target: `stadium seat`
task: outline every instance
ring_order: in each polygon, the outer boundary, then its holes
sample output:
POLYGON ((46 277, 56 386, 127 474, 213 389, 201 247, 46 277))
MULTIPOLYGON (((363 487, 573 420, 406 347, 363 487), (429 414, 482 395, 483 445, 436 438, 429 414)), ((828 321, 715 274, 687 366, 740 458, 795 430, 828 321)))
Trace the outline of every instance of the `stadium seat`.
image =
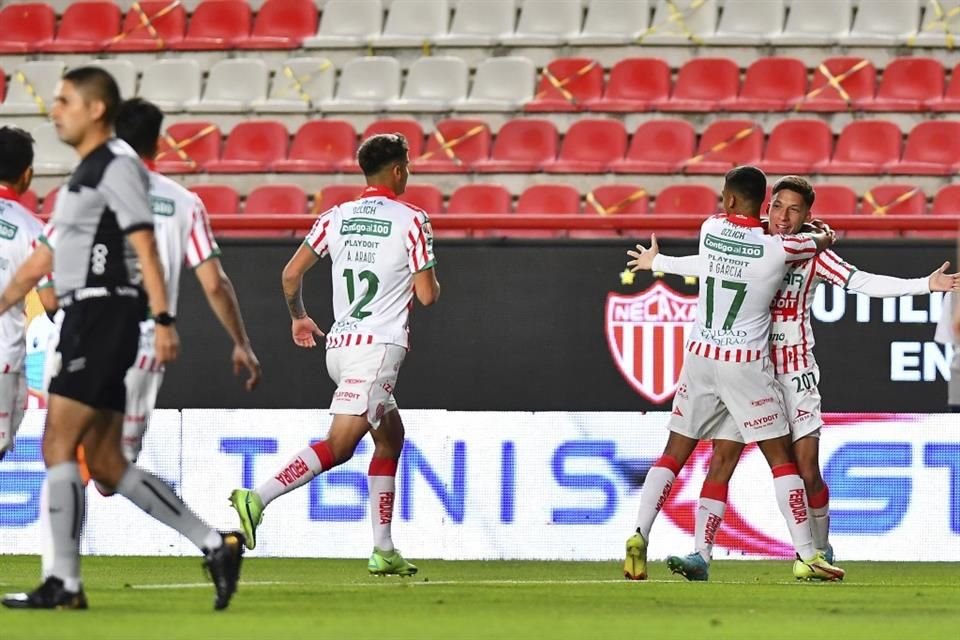
POLYGON ((807 91, 807 70, 803 61, 793 58, 775 57, 759 58, 747 68, 744 81, 738 99, 726 107, 732 111, 757 112, 785 111, 801 100, 807 91))
POLYGON ((755 46, 767 44, 781 33, 784 24, 785 0, 725 0, 724 8, 715 33, 703 35, 704 42, 709 45, 728 45, 755 46))
POLYGON ((610 163, 623 158, 627 147, 627 133, 622 123, 616 120, 578 119, 569 129, 564 137, 558 158, 554 161, 546 164, 543 169, 546 173, 603 173, 607 171, 610 163))
POLYGON ((912 129, 907 139, 902 159, 885 166, 887 172, 897 175, 933 175, 952 176, 960 169, 960 121, 922 121, 912 129))
POLYGON ((586 102, 597 100, 603 95, 604 69, 596 60, 587 58, 562 58, 550 62, 541 73, 537 94, 523 108, 529 112, 567 112, 584 110, 586 102))
POLYGON ((917 215, 924 214, 926 209, 926 198, 924 192, 914 185, 904 184, 883 184, 875 186, 864 193, 861 203, 861 213, 865 215, 917 215))
POLYGON ((687 120, 661 119, 654 119, 639 125, 633 136, 624 159, 612 162, 609 167, 616 173, 672 173, 678 170, 684 162, 694 156, 696 141, 696 133, 692 125, 687 120))
POLYGON ((360 184, 350 185, 339 184, 325 186, 316 194, 315 199, 314 211, 318 214, 324 212, 333 207, 357 199, 364 189, 364 186, 360 184))
POLYGON ((387 111, 406 112, 439 112, 450 111, 456 105, 464 101, 467 96, 469 70, 466 63, 462 58, 453 56, 431 56, 420 58, 412 64, 407 75, 406 82, 401 98, 390 101, 386 104, 387 111))
POLYGON ((491 133, 487 124, 481 120, 449 119, 438 122, 434 131, 427 139, 426 147, 423 154, 411 160, 411 170, 415 173, 465 173, 472 170, 474 163, 489 158, 491 141, 491 133))
POLYGON ((661 103, 669 99, 671 84, 671 71, 669 66, 664 60, 657 58, 627 58, 617 62, 611 70, 604 94, 599 98, 587 100, 586 105, 589 110, 594 111, 629 113, 647 110, 651 104, 661 103))
POLYGON ((129 59, 121 58, 113 58, 109 59, 93 59, 82 64, 85 66, 93 66, 102 68, 112 75, 116 81, 122 97, 131 97, 137 94, 136 89, 137 71, 134 65, 129 59))
POLYGON ((552 121, 537 119, 517 119, 506 122, 500 129, 494 142, 490 159, 477 162, 474 167, 475 171, 482 173, 527 173, 539 172, 543 166, 556 158, 559 145, 559 134, 552 121))
POLYGON ((775 46, 826 46, 835 44, 840 37, 849 33, 853 13, 852 0, 805 0, 792 3, 782 32, 771 39, 775 46))
POLYGON ((209 163, 219 159, 222 135, 220 129, 213 123, 202 121, 182 122, 171 125, 161 137, 156 160, 157 170, 162 173, 190 173, 205 170, 209 163))
POLYGON ((872 62, 866 59, 854 57, 835 57, 823 61, 815 71, 810 91, 797 105, 797 110, 820 112, 835 112, 859 109, 875 98, 876 70, 872 62), (831 80, 839 84, 839 88, 832 85, 831 80))
POLYGON ((947 87, 944 95, 927 101, 926 105, 929 110, 936 112, 953 112, 960 111, 960 63, 952 69, 951 80, 947 87))
POLYGON ((136 2, 128 9, 119 34, 108 43, 106 50, 112 52, 139 52, 162 51, 183 40, 186 28, 187 16, 186 11, 182 5, 168 0, 145 0, 141 2, 136 2))
POLYGON ((38 52, 53 40, 55 31, 56 16, 52 9, 46 3, 35 3, 8 5, 0 8, 0 54, 25 54, 38 52))
POLYGON ((524 57, 506 56, 483 59, 477 67, 471 92, 467 100, 453 105, 455 111, 467 112, 516 111, 533 98, 536 81, 536 69, 532 61, 524 57))
POLYGON ((927 103, 943 97, 945 85, 945 71, 942 63, 938 59, 921 57, 895 58, 884 69, 875 100, 863 104, 863 108, 868 111, 910 112, 927 110, 927 103))
POLYGON ((398 197, 403 202, 425 211, 428 216, 443 213, 443 194, 437 187, 429 184, 407 184, 405 192, 398 197))
POLYGON ((894 46, 906 43, 908 37, 917 31, 921 9, 919 0, 859 0, 858 9, 849 33, 838 37, 839 44, 843 46, 894 46))
POLYGON ((708 126, 701 136, 696 156, 683 163, 682 168, 687 174, 723 174, 737 165, 758 164, 761 160, 765 132, 755 123, 749 120, 717 120, 708 126))
POLYGON ((316 8, 311 0, 267 0, 258 11, 251 35, 237 43, 237 47, 242 50, 295 49, 300 47, 304 39, 313 35, 317 32, 318 13, 316 8))
POLYGON ((833 134, 828 124, 818 119, 790 119, 779 122, 770 133, 763 160, 758 166, 768 174, 806 174, 812 172, 814 167, 829 161, 833 144, 833 134))
MULTIPOLYGON (((423 145, 425 136, 422 126, 415 119, 390 119, 386 118, 376 120, 366 127, 361 136, 361 141, 378 134, 401 134, 406 138, 408 146, 408 152, 411 159, 419 157, 423 152, 423 145)), ((351 164, 356 165, 355 158, 351 164)))
POLYGON ((35 213, 39 213, 39 199, 36 193, 31 189, 29 189, 20 195, 19 202, 21 205, 29 211, 35 213))
POLYGON ((715 33, 717 24, 718 5, 717 0, 658 0, 651 25, 640 38, 641 44, 684 45, 694 43, 706 36, 715 33))
POLYGON ((17 66, 10 75, 10 80, 4 102, 0 107, 0 115, 48 115, 56 87, 65 70, 64 62, 51 60, 37 60, 25 62, 17 66))
POLYGON ((726 105, 736 100, 739 91, 740 73, 739 68, 734 61, 724 58, 695 58, 684 65, 680 70, 670 98, 657 103, 657 108, 662 111, 671 112, 712 112, 720 110, 726 105))
POLYGON ((204 185, 193 185, 190 190, 198 195, 206 208, 208 214, 213 215, 219 215, 236 214, 240 213, 240 198, 238 193, 231 187, 225 185, 209 184, 204 185))
POLYGON ((567 40, 580 32, 581 28, 583 12, 581 0, 524 0, 521 10, 516 32, 504 34, 501 38, 501 43, 510 47, 555 47, 563 45, 567 40))
POLYGON ((167 113, 183 111, 186 107, 196 105, 200 100, 202 81, 202 73, 197 61, 182 57, 154 61, 145 67, 141 80, 139 96, 152 102, 167 113))
POLYGON ((372 47, 407 47, 422 48, 424 44, 447 32, 450 10, 447 0, 395 0, 391 3, 382 34, 374 34, 368 41, 372 47))
POLYGON ((489 47, 495 45, 504 34, 512 33, 516 17, 516 0, 459 0, 456 4, 456 9, 449 32, 433 36, 433 43, 438 46, 477 47, 489 47))
POLYGON ((264 61, 257 58, 249 57, 217 61, 210 70, 206 85, 206 89, 200 101, 192 104, 185 104, 185 110, 189 112, 217 113, 243 112, 252 109, 253 105, 266 100, 269 80, 269 71, 264 61))
POLYGON ((237 48, 238 43, 248 38, 252 28, 252 12, 248 3, 234 0, 204 0, 198 6, 191 16, 190 22, 185 37, 170 48, 176 50, 225 50, 237 48))
POLYGON ((308 49, 321 48, 353 48, 363 46, 374 36, 381 32, 383 24, 383 7, 380 0, 328 0, 324 7, 318 33, 304 40, 303 46, 308 49))
POLYGON ((35 158, 33 166, 34 172, 38 175, 61 175, 69 173, 80 160, 74 148, 60 141, 53 123, 45 123, 38 126, 31 132, 34 139, 34 148, 35 158))
POLYGON ((339 171, 341 167, 355 164, 355 156, 357 144, 357 135, 352 123, 343 120, 324 119, 307 121, 294 135, 288 158, 278 160, 272 165, 273 171, 301 173, 330 173, 339 171))
POLYGON ((452 193, 447 206, 447 213, 452 214, 510 214, 512 209, 512 197, 509 191, 501 185, 491 184, 474 183, 460 186, 452 193))
POLYGON ((6 76, 3 72, 3 68, 0 68, 0 106, 4 100, 6 96, 6 76))
POLYGON ((925 47, 954 48, 956 35, 960 32, 960 0, 928 0, 926 13, 919 33, 908 39, 908 44, 925 47))
POLYGON ((343 66, 336 98, 324 106, 325 112, 375 112, 381 110, 385 104, 399 96, 400 82, 400 68, 399 63, 394 57, 357 57, 343 66))
POLYGON ((858 198, 856 192, 851 188, 845 185, 835 184, 814 184, 815 200, 811 211, 814 217, 829 215, 851 215, 858 213, 858 198))
POLYGON ((718 213, 718 197, 715 191, 708 186, 696 184, 680 184, 666 187, 655 196, 653 214, 658 215, 686 214, 704 217, 718 213))
POLYGON ((49 53, 72 53, 101 51, 120 31, 121 14, 119 9, 113 2, 100 1, 77 2, 70 5, 62 15, 55 39, 41 47, 41 51, 49 53))
POLYGON ((538 184, 526 188, 519 196, 516 207, 516 214, 572 215, 580 213, 581 204, 579 192, 572 186, 564 184, 538 184))
POLYGON ((649 24, 650 10, 648 0, 634 0, 627 2, 620 0, 590 0, 584 25, 582 31, 568 38, 569 44, 576 46, 596 46, 627 45, 636 41, 646 30, 649 24))
POLYGON ((931 214, 936 215, 960 215, 960 184, 952 184, 941 188, 934 197, 931 210, 931 214))
POLYGON ((50 190, 44 198, 42 203, 42 207, 40 211, 40 215, 47 218, 53 213, 55 207, 57 196, 62 185, 58 185, 50 190))
POLYGON ((649 198, 645 189, 634 185, 624 184, 601 185, 587 193, 585 199, 585 212, 600 215, 616 215, 621 214, 628 215, 647 214, 649 209, 649 198))
POLYGON ((268 215, 279 214, 305 214, 307 210, 307 196, 298 185, 276 184, 257 186, 247 195, 243 213, 268 215))
POLYGON ((254 101, 253 108, 256 112, 273 113, 306 112, 317 111, 327 102, 333 99, 334 83, 336 72, 330 60, 318 57, 287 59, 274 76, 268 98, 264 101, 254 101))
POLYGON ((886 121, 855 121, 846 126, 840 134, 831 160, 816 167, 817 172, 827 174, 871 175, 881 173, 884 167, 901 159, 902 135, 898 126, 894 123, 886 121))
POLYGON ((209 162, 206 168, 210 173, 247 173, 268 171, 275 163, 286 158, 290 136, 282 122, 260 120, 241 122, 232 129, 225 142, 221 159, 209 162))

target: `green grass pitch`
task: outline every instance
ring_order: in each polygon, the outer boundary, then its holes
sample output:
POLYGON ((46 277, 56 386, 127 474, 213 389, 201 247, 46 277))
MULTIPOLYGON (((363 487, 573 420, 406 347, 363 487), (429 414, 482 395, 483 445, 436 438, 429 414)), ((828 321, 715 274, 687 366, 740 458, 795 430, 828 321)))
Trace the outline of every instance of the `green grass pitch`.
MULTIPOLYGON (((212 611, 213 591, 200 570, 200 558, 87 557, 82 561, 90 611, 0 611, 0 638, 7 640, 217 639, 274 640, 293 638, 444 638, 626 639, 695 638, 855 638, 912 640, 960 637, 960 566, 954 563, 841 562, 849 574, 844 584, 795 583, 788 562, 717 561, 711 568, 711 583, 690 583, 670 574, 662 562, 651 563, 649 582, 633 583, 622 580, 619 563, 486 561, 478 562, 420 561, 421 574, 411 579, 369 577, 363 560, 285 559, 246 559, 240 589, 227 612, 212 611)), ((35 557, 0 556, 0 590, 6 592, 36 586, 39 562, 35 557)))

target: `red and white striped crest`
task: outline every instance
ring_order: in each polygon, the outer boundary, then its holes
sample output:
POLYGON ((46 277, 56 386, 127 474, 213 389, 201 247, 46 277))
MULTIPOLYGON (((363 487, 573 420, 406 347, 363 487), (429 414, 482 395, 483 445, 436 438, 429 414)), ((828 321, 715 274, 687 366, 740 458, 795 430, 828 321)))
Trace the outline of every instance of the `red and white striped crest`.
POLYGON ((606 306, 606 335, 611 354, 624 377, 639 394, 657 405, 671 399, 677 388, 684 355, 684 347, 696 315, 697 296, 679 294, 658 279, 649 289, 631 296, 624 296, 613 293, 608 294, 606 306))

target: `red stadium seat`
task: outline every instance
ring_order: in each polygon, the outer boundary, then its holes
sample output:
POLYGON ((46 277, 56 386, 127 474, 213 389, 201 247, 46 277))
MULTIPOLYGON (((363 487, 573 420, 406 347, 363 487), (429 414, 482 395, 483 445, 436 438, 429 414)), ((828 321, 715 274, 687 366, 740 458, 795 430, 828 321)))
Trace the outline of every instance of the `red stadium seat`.
POLYGON ((56 16, 53 10, 49 5, 42 3, 32 3, 28 4, 10 4, 0 9, 0 54, 20 54, 33 53, 39 51, 54 39, 56 16))
POLYGON ((764 138, 763 131, 751 120, 718 120, 709 125, 701 137, 696 156, 683 164, 683 171, 693 174, 722 174, 737 165, 750 164, 758 164, 761 160, 764 138))
POLYGON ((421 125, 414 119, 388 119, 379 119, 370 124, 361 135, 361 141, 378 134, 401 134, 407 139, 410 159, 419 157, 423 152, 424 132, 421 125))
POLYGON ((186 35, 183 40, 171 47, 176 50, 220 50, 233 49, 242 41, 249 37, 252 26, 252 12, 248 3, 235 0, 205 0, 197 6, 192 15, 186 35))
POLYGON ((889 173, 901 175, 954 175, 960 168, 960 121, 926 121, 920 123, 913 128, 908 137, 902 160, 889 164, 886 168, 889 173))
POLYGON ((318 214, 323 212, 335 206, 357 199, 364 190, 365 186, 360 184, 348 185, 339 184, 324 186, 315 196, 315 201, 314 212, 318 214))
POLYGON ((940 112, 955 112, 960 111, 960 63, 952 69, 951 80, 944 95, 932 99, 927 102, 927 106, 931 111, 940 112))
POLYGON ((38 213, 39 211, 39 200, 37 194, 31 189, 29 189, 21 195, 19 200, 19 204, 31 212, 38 213))
POLYGON ((623 159, 627 146, 627 134, 622 123, 615 120, 580 119, 573 124, 565 135, 558 158, 544 166, 544 171, 548 173, 601 173, 606 172, 611 162, 623 159))
POLYGON ((490 159, 478 161, 475 166, 475 170, 481 173, 539 172, 543 166, 556 158, 559 145, 559 134, 554 124, 550 120, 530 119, 510 120, 501 127, 494 142, 490 159))
POLYGON ((846 126, 839 136, 832 160, 816 167, 817 172, 827 174, 871 175, 881 173, 885 166, 898 161, 901 155, 902 135, 898 125, 887 121, 855 121, 846 126))
POLYGON ((945 71, 942 63, 934 58, 910 57, 893 59, 884 69, 876 97, 873 101, 863 104, 863 108, 868 111, 912 112, 928 110, 927 103, 943 97, 945 84, 945 71))
POLYGON ((832 184, 820 184, 814 185, 815 195, 815 200, 811 210, 814 217, 836 215, 850 215, 858 213, 858 197, 855 191, 846 185, 832 184))
POLYGON ((704 217, 718 213, 718 197, 715 191, 708 186, 695 184, 680 184, 666 187, 656 195, 653 213, 657 215, 670 214, 687 214, 704 217))
POLYGON ((532 100, 525 105, 524 110, 532 112, 560 112, 581 111, 586 107, 586 103, 599 99, 603 95, 604 72, 603 67, 595 60, 588 58, 561 58, 551 62, 542 70, 537 92, 532 100))
POLYGON ((501 185, 493 184, 481 184, 475 183, 461 186, 452 193, 447 208, 447 213, 454 214, 510 214, 512 209, 512 197, 509 191, 501 185))
POLYGON ((580 194, 574 187, 564 184, 539 184, 528 187, 519 197, 516 208, 516 214, 532 214, 559 215, 578 214, 580 210, 580 194))
POLYGON ((190 173, 205 170, 208 164, 219 159, 222 135, 219 128, 209 122, 182 122, 170 126, 162 137, 156 158, 158 171, 162 173, 190 173))
POLYGON ((411 170, 416 173, 465 173, 472 170, 474 163, 489 158, 491 141, 490 129, 484 121, 468 119, 447 119, 437 123, 434 132, 428 136, 426 147, 422 155, 412 159, 411 170))
POLYGON ((101 1, 89 1, 71 4, 62 15, 55 40, 44 45, 40 50, 44 52, 72 53, 101 51, 120 31, 121 14, 119 8, 113 2, 101 1))
POLYGON ((815 166, 829 161, 833 144, 833 135, 831 129, 824 121, 815 119, 782 120, 771 131, 763 160, 758 166, 768 174, 809 174, 815 166))
POLYGON ((295 185, 271 184, 256 187, 248 194, 244 209, 246 214, 303 214, 307 212, 307 196, 299 186, 295 185))
POLYGON ((815 71, 810 92, 799 102, 798 109, 802 111, 827 112, 838 112, 861 108, 874 100, 876 85, 876 69, 871 61, 857 57, 838 57, 825 60, 815 71), (840 85, 840 89, 832 86, 831 79, 840 85))
POLYGON ((276 162, 286 158, 289 139, 288 131, 280 121, 248 121, 239 123, 230 133, 225 143, 221 160, 211 162, 207 164, 207 171, 215 173, 242 173, 267 171, 276 162))
POLYGON ((142 52, 164 50, 182 41, 186 27, 187 17, 184 7, 180 4, 166 0, 145 0, 133 4, 126 14, 120 33, 107 46, 108 51, 142 52))
POLYGON ((624 159, 615 161, 610 164, 611 170, 617 173, 670 173, 676 171, 682 163, 693 156, 696 143, 696 134, 691 124, 684 120, 659 119, 646 122, 640 125, 634 134, 624 159))
POLYGON ((199 196, 207 211, 211 215, 221 215, 236 214, 240 213, 240 198, 238 193, 231 187, 225 185, 209 184, 204 185, 194 185, 189 189, 199 196))
POLYGON ((670 99, 659 101, 656 106, 662 111, 673 112, 710 112, 719 110, 736 100, 739 91, 740 79, 739 67, 734 61, 724 58, 696 58, 686 63, 680 70, 670 99))
POLYGON ((671 73, 669 65, 663 59, 653 58, 629 58, 617 62, 611 70, 603 97, 586 101, 587 108, 592 111, 629 113, 647 110, 653 104, 669 99, 671 84, 671 73))
POLYGON ((951 184, 940 189, 935 196, 933 202, 931 212, 934 215, 960 215, 960 184, 951 184))
POLYGON ((404 193, 399 196, 399 200, 414 207, 424 210, 428 216, 443 213, 443 194, 437 187, 429 184, 418 184, 408 184, 404 193))
POLYGON ((238 43, 238 48, 250 50, 277 49, 296 49, 300 47, 304 39, 317 33, 318 21, 317 9, 311 0, 267 0, 259 10, 250 37, 238 43))
POLYGON ((343 120, 324 119, 309 121, 299 128, 294 137, 288 158, 279 160, 273 163, 273 170, 280 172, 307 173, 329 173, 339 171, 341 167, 356 164, 355 156, 357 143, 357 134, 351 123, 343 120))
POLYGON ((55 206, 57 195, 61 187, 60 186, 56 186, 49 191, 44 198, 42 204, 42 208, 39 214, 47 219, 52 214, 55 206))
POLYGON ((926 198, 924 192, 914 185, 904 184, 881 184, 874 187, 864 193, 861 203, 861 212, 865 215, 919 215, 925 213, 926 205, 926 198))
POLYGON ((602 215, 634 214, 647 214, 649 209, 649 199, 646 190, 634 185, 622 184, 600 185, 585 195, 585 209, 587 213, 602 215))
POLYGON ((801 60, 785 57, 769 57, 757 60, 748 67, 740 94, 735 103, 727 107, 732 111, 760 112, 773 111, 784 111, 796 104, 807 92, 807 68, 801 60))

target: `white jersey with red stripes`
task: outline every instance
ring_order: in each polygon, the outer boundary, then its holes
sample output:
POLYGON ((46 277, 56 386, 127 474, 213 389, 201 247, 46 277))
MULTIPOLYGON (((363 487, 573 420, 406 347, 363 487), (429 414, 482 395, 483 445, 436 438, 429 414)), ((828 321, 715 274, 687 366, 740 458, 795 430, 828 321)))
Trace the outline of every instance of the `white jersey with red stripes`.
MULTIPOLYGON (((18 202, 18 194, 8 187, 0 185, 0 289, 5 289, 20 266, 32 252, 35 242, 42 232, 42 225, 31 213, 18 202)), ((26 326, 25 303, 21 300, 0 317, 0 372, 21 371, 26 351, 25 334, 26 326)))
POLYGON ((703 223, 700 234, 699 253, 703 271, 699 286, 697 317, 687 345, 688 351, 715 360, 746 362, 756 360, 769 353, 770 304, 790 265, 816 257, 816 242, 808 235, 767 236, 759 219, 726 214, 713 216, 703 223))
POLYGON ((381 187, 367 187, 358 200, 335 206, 320 215, 304 241, 319 257, 331 256, 334 322, 327 334, 327 349, 364 344, 393 344, 409 348, 409 315, 413 299, 413 275, 435 266, 432 230, 428 215, 422 210, 401 201, 388 189, 381 187))

